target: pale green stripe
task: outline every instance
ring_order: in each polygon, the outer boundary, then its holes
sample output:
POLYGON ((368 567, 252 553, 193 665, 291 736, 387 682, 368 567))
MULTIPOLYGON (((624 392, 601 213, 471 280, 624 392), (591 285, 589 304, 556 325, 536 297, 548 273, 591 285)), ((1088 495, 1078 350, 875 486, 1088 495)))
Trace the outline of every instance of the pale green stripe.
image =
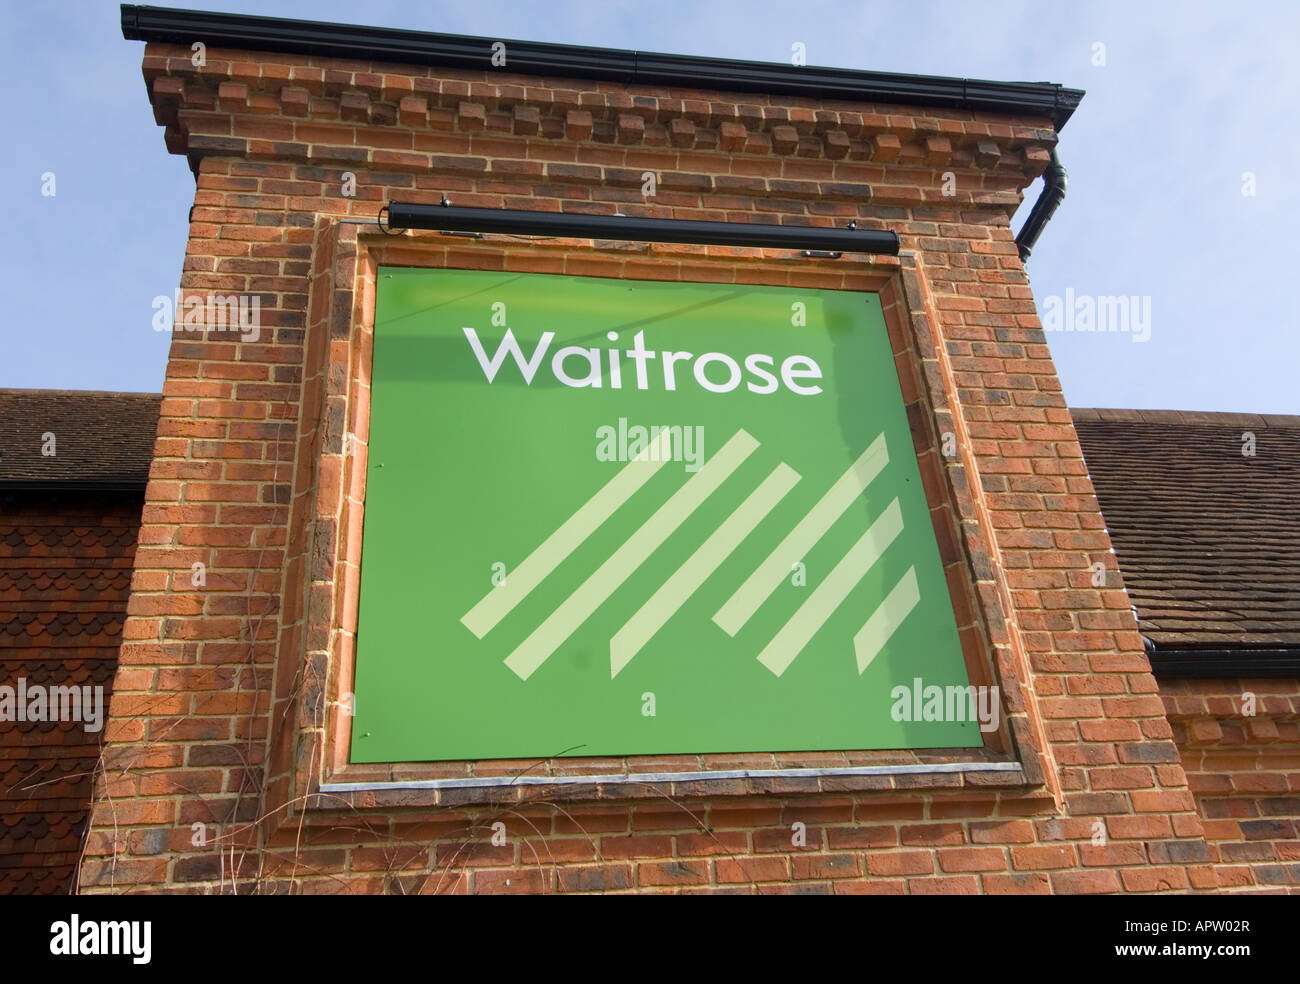
POLYGON ((810 550, 863 492, 889 461, 885 437, 882 433, 796 526, 721 608, 714 617, 715 622, 732 637, 740 630, 790 572, 795 564, 802 561, 810 550))
POLYGON ((671 458, 671 435, 664 430, 657 444, 645 449, 625 466, 603 487, 513 570, 507 570, 505 582, 484 596, 460 621, 480 640, 639 489, 671 458))
POLYGON ((782 462, 764 481, 668 579, 610 640, 611 678, 615 677, 689 598, 800 479, 798 474, 782 462))
POLYGON ((890 592, 854 637, 854 645, 859 673, 861 675, 920 600, 920 596, 914 567, 910 567, 904 576, 890 592))
POLYGON ((896 497, 881 515, 845 555, 758 656, 759 661, 779 677, 844 600, 903 528, 899 502, 896 497))
POLYGON ((506 659, 506 665, 525 680, 631 575, 758 446, 758 442, 742 428, 621 546, 506 659))

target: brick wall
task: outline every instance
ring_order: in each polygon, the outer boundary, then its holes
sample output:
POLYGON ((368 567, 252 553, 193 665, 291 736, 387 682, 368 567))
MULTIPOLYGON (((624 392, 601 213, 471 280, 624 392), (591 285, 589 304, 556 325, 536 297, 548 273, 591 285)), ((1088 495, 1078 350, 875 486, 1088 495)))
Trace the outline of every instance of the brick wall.
POLYGON ((1204 822, 1206 835, 1224 890, 1235 891, 1300 893, 1300 749, 1300 681, 1293 679, 1207 680, 1162 680, 1160 687, 1188 779, 1204 822))
MULTIPOLYGON (((198 177, 182 286, 187 292, 249 292, 261 296, 262 336, 252 343, 214 332, 174 338, 97 803, 80 885, 84 891, 516 892, 520 891, 1087 892, 1213 889, 1218 878, 1111 550, 1008 224, 1026 185, 1044 169, 1055 135, 1047 121, 972 113, 537 79, 208 49, 206 68, 195 70, 187 47, 150 44, 143 68, 169 150, 187 156, 198 177), (321 790, 338 777, 387 780, 511 771, 519 764, 349 766, 337 699, 349 689, 364 482, 374 271, 377 263, 880 290, 966 653, 1002 691, 1006 726, 984 757, 1019 764, 1006 773, 900 771, 890 775, 481 790, 321 790), (454 240, 427 232, 392 238, 341 218, 371 219, 387 199, 436 202, 444 192, 455 204, 803 224, 845 224, 898 230, 905 256, 811 261, 777 251, 454 240), (1108 587, 1092 587, 1090 565, 1099 560, 1113 572, 1108 587), (658 173, 658 195, 642 197, 643 171, 658 173), (938 453, 946 432, 957 436, 956 456, 938 453), (941 193, 944 171, 956 175, 956 196, 941 193), (343 196, 345 171, 356 175, 356 197, 343 196)), ((928 764, 957 758, 943 751, 755 757, 776 764, 928 764)), ((619 765, 682 772, 724 763, 680 756, 619 765)), ((538 764, 553 774, 586 766, 565 760, 538 764)))
MULTIPOLYGON (((39 687, 104 686, 106 700, 112 684, 127 602, 141 506, 139 493, 45 492, 0 492, 0 686, 17 687, 19 678, 39 687)), ((76 722, 12 721, 0 725, 0 894, 60 893, 72 890, 83 839, 101 737, 76 722)))

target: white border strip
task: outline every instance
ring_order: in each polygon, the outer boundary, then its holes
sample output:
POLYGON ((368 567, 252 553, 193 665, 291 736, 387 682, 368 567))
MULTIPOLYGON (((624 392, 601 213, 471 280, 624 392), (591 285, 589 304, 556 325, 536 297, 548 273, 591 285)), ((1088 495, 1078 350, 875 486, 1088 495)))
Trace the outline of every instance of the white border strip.
POLYGON ((925 764, 814 768, 718 770, 688 772, 555 776, 528 775, 383 782, 323 783, 317 790, 322 794, 377 791, 422 790, 512 786, 617 784, 701 781, 746 778, 790 778, 960 773, 965 772, 1018 772, 1023 768, 1019 762, 959 762, 925 764))

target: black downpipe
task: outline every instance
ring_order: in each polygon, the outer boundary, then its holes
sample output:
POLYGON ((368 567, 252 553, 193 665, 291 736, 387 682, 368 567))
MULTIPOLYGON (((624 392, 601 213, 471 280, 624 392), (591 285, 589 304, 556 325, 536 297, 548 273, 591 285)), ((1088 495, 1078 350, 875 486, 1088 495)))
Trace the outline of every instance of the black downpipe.
POLYGON ((1019 257, 1022 263, 1028 259, 1041 233, 1051 219, 1065 197, 1067 186, 1067 173, 1060 160, 1057 149, 1054 145, 1051 151, 1049 164, 1044 174, 1044 187, 1029 216, 1016 238, 1019 257))

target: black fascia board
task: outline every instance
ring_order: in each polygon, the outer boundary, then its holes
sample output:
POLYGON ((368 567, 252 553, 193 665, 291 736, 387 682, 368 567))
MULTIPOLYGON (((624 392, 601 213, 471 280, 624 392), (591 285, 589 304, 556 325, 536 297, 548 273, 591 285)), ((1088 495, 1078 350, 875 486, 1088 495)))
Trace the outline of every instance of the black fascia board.
POLYGON ((42 478, 22 479, 0 478, 0 493, 9 492, 116 492, 143 493, 148 485, 147 479, 107 479, 103 480, 70 478, 66 479, 52 478, 42 478))

